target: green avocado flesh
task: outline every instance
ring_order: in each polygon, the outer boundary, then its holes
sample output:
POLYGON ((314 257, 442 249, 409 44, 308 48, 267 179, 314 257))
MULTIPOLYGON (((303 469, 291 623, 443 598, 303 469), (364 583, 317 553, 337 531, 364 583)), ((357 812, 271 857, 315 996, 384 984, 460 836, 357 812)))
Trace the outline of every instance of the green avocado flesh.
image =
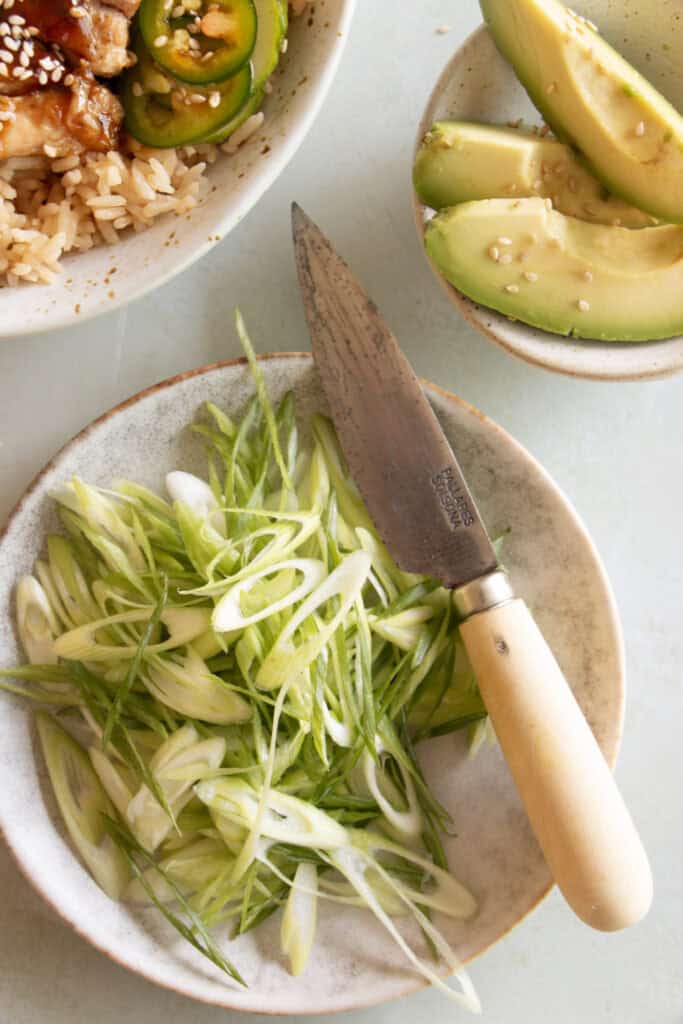
POLYGON ((546 331, 580 338, 619 341, 638 341, 668 338, 683 332, 683 228, 671 224, 634 231, 620 227, 596 225, 563 216, 541 198, 495 199, 466 203, 438 213, 427 225, 425 239, 427 253, 438 269, 459 291, 476 302, 546 331))
POLYGON ((531 98, 557 136, 575 146, 610 192, 664 221, 683 224, 683 118, 659 92, 595 32, 593 27, 556 0, 480 0, 481 10, 498 47, 511 64, 531 98))
POLYGON ((610 194, 578 160, 572 150, 561 142, 516 129, 453 121, 436 122, 427 134, 417 156, 414 171, 414 185, 421 201, 435 210, 479 199, 513 197, 517 198, 538 196, 552 199, 554 207, 561 213, 594 223, 622 225, 631 228, 653 226, 653 218, 610 194))

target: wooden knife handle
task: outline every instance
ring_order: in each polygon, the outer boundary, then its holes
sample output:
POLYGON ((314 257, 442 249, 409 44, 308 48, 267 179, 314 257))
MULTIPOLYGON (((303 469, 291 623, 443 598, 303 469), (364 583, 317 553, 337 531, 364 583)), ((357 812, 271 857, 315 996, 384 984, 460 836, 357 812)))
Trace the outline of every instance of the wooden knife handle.
POLYGON ((585 923, 606 932, 625 928, 644 918, 652 901, 652 878, 647 856, 604 757, 554 657, 524 602, 518 599, 473 615, 461 625, 461 633, 496 734, 551 872, 570 906, 585 923))

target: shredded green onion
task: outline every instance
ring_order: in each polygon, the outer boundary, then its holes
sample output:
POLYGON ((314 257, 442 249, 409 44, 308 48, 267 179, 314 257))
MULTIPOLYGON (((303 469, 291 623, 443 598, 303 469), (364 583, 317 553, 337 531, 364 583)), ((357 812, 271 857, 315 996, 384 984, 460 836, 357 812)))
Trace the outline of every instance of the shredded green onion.
POLYGON ((206 480, 180 470, 167 477, 167 499, 132 481, 118 480, 107 490, 73 478, 53 492, 67 534, 48 537, 46 557, 18 584, 16 597, 20 638, 30 665, 0 671, 0 688, 44 706, 38 720, 49 774, 71 838, 93 877, 111 897, 154 904, 188 941, 237 982, 244 983, 209 929, 230 920, 240 935, 283 907, 281 941, 294 975, 303 972, 315 938, 319 900, 366 906, 388 930, 417 971, 474 1011, 479 1006, 470 984, 430 916, 433 911, 464 920, 477 911, 474 897, 448 872, 442 837, 454 827, 423 778, 413 746, 431 736, 468 728, 475 747, 491 739, 484 708, 462 645, 448 592, 435 581, 400 571, 381 542, 346 467, 331 422, 314 416, 311 447, 300 447, 293 395, 273 406, 240 314, 236 325, 256 383, 256 397, 236 421, 210 403, 195 434, 207 448, 206 480), (414 918, 433 952, 461 983, 456 992, 413 950, 392 919, 407 916, 414 918))

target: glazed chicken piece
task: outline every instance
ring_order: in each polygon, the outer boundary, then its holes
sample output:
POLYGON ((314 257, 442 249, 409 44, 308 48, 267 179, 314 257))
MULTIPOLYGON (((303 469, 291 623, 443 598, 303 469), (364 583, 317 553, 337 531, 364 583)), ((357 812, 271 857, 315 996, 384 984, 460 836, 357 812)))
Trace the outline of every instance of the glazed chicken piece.
POLYGON ((107 5, 118 9, 130 20, 137 12, 141 4, 141 0, 103 0, 107 5))
POLYGON ((49 47, 37 38, 19 37, 20 47, 18 51, 8 50, 5 38, 0 38, 0 95, 17 96, 63 81, 68 76, 70 69, 58 52, 49 47))
POLYGON ((75 77, 70 88, 56 86, 39 89, 23 95, 0 97, 0 161, 12 157, 45 154, 53 158, 87 150, 106 151, 117 148, 123 112, 120 102, 109 90, 92 79, 75 77))
POLYGON ((34 33, 42 42, 61 49, 73 63, 85 62, 94 74, 109 77, 119 74, 131 62, 127 50, 129 38, 129 22, 125 10, 137 10, 137 0, 118 0, 111 6, 95 0, 14 0, 12 6, 0 14, 0 19, 19 16, 25 20, 24 30, 34 33))
POLYGON ((95 80, 94 75, 110 77, 118 74, 131 62, 127 49, 129 37, 129 19, 139 6, 139 0, 0 0, 0 159, 41 154, 53 157, 90 150, 105 151, 117 148, 123 117, 121 103, 106 87, 95 80))

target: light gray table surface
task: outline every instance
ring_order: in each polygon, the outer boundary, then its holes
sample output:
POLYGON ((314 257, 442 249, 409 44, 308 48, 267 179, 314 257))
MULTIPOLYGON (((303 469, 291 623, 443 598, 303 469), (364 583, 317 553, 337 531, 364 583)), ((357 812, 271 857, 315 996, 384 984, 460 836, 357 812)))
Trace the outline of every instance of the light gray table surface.
MULTIPOLYGON (((680 666, 683 659, 683 379, 643 384, 595 384, 561 378, 520 363, 479 337, 450 307, 426 265, 412 222, 410 168, 414 132, 432 85, 451 52, 480 19, 476 0, 362 0, 336 82, 310 135, 283 176, 233 234, 183 276, 132 307, 68 331, 0 342, 0 522, 47 458, 93 417, 140 389, 177 372, 238 354, 231 309, 239 302, 260 351, 308 348, 290 247, 289 203, 297 198, 324 227, 364 281, 398 335, 417 371, 462 395, 504 426, 544 464, 575 504, 590 529, 611 576, 623 620, 628 658, 628 717, 617 776, 650 851, 656 886, 655 904, 646 922, 626 933, 608 936, 591 932, 574 919, 555 891, 528 920, 470 969, 490 1024, 683 1024, 683 742, 683 691, 680 666)), ((0 849, 0 1024, 167 1024, 248 1024, 245 1016, 195 1004, 150 985, 108 961, 61 925, 0 849)), ((400 1024, 465 1018, 431 991, 393 1005, 339 1017, 339 1024, 400 1024)))

